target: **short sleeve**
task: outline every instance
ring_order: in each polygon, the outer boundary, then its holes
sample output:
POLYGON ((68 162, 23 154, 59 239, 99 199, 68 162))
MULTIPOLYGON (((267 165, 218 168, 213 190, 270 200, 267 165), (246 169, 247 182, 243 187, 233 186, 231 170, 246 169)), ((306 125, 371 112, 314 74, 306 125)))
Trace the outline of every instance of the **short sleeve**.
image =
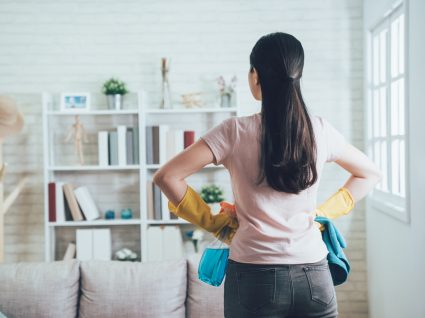
POLYGON ((225 162, 231 154, 234 147, 236 136, 236 125, 235 118, 231 117, 226 119, 221 123, 213 127, 203 134, 200 138, 204 140, 207 144, 213 153, 214 157, 214 165, 219 165, 225 162))
POLYGON ((346 138, 328 121, 323 117, 321 118, 324 131, 325 140, 327 151, 327 157, 326 162, 331 162, 335 161, 339 159, 347 144, 346 138))

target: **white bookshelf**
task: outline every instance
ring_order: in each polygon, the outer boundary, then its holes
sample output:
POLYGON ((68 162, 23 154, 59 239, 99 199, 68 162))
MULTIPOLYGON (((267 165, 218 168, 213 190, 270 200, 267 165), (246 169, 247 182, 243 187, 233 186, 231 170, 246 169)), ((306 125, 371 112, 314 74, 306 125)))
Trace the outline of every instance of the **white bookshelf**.
MULTIPOLYGON (((133 102, 126 106, 121 110, 110 110, 100 106, 89 111, 67 112, 59 111, 59 94, 42 93, 43 113, 44 173, 44 182, 45 204, 44 208, 45 224, 45 261, 51 261, 61 259, 64 252, 64 244, 68 244, 62 238, 69 239, 75 237, 75 229, 93 227, 110 228, 112 233, 112 245, 119 245, 123 235, 127 235, 132 240, 137 239, 137 249, 132 248, 139 256, 139 260, 143 262, 147 260, 148 254, 148 241, 147 231, 150 226, 165 226, 169 225, 190 226, 195 227, 184 219, 156 220, 147 219, 147 181, 152 179, 153 174, 164 164, 146 164, 146 126, 156 124, 165 124, 173 126, 177 114, 187 116, 199 116, 206 122, 201 131, 195 130, 195 140, 199 138, 201 133, 218 124, 220 121, 211 122, 211 118, 217 115, 223 118, 234 116, 239 116, 240 112, 237 96, 234 107, 228 108, 211 107, 207 108, 194 108, 190 109, 180 108, 168 109, 148 108, 144 92, 139 92, 133 96, 133 102), (137 126, 139 131, 139 164, 120 166, 98 166, 97 161, 97 137, 95 145, 83 145, 84 151, 89 150, 87 156, 87 163, 81 166, 71 162, 69 158, 73 156, 74 146, 72 142, 66 145, 58 143, 58 134, 64 137, 74 120, 74 115, 80 115, 80 119, 87 132, 92 132, 92 139, 98 130, 112 130, 119 124, 130 126, 137 126), (87 185, 101 213, 102 219, 91 221, 77 221, 49 222, 48 199, 48 183, 54 181, 70 182, 76 186, 87 185), (92 182, 102 188, 108 185, 115 186, 122 186, 120 198, 128 197, 137 202, 133 211, 133 219, 120 219, 120 209, 115 209, 115 220, 107 220, 103 219, 107 204, 108 197, 97 198, 95 193, 90 186, 92 182), (69 162, 61 162, 61 151, 68 154, 63 157, 69 162), (113 236, 114 231, 118 232, 117 236, 113 236), (54 148, 61 146, 62 150, 54 148)), ((225 167, 209 164, 202 169, 203 173, 212 172, 225 167)), ((123 245, 120 248, 129 246, 123 245)))

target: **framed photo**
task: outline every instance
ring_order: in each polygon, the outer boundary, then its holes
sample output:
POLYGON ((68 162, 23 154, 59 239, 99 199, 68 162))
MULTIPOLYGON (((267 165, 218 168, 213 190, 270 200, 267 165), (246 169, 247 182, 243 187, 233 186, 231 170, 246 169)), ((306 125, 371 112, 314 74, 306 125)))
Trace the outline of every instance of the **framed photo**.
POLYGON ((62 93, 61 96, 60 110, 63 111, 88 111, 90 108, 90 94, 88 93, 62 93))

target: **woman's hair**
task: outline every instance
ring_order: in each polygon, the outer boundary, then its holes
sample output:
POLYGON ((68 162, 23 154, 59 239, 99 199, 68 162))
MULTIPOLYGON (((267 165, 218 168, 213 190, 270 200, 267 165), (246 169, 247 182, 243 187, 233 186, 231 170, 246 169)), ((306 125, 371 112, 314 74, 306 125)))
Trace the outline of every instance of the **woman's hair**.
POLYGON ((277 32, 262 36, 254 46, 250 55, 251 72, 256 68, 261 89, 262 100, 261 113, 261 134, 260 173, 257 185, 266 178, 269 185, 276 190, 296 194, 314 184, 318 178, 316 166, 316 143, 312 124, 300 90, 300 79, 302 75, 304 60, 304 54, 302 44, 293 36, 287 33, 277 32))

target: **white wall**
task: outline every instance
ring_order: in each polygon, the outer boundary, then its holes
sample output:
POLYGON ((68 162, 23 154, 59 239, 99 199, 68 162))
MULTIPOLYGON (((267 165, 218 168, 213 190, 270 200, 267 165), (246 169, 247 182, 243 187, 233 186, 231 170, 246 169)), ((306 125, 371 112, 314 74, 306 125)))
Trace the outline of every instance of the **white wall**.
MULTIPOLYGON (((363 9, 361 0, 340 0, 316 1, 303 0, 203 1, 110 1, 59 1, 0 0, 0 92, 13 94, 21 104, 28 124, 23 134, 9 140, 5 152, 10 165, 8 185, 12 184, 24 169, 32 175, 31 184, 6 218, 6 261, 43 260, 42 174, 41 99, 36 95, 43 91, 84 91, 99 92, 102 82, 113 75, 125 80, 133 91, 143 88, 150 94, 153 103, 157 103, 160 83, 160 57, 166 55, 172 58, 170 81, 176 99, 179 94, 206 89, 213 84, 214 77, 223 73, 236 73, 241 82, 241 102, 247 114, 260 109, 251 97, 246 80, 251 49, 260 36, 273 31, 286 31, 296 36, 303 43, 306 57, 302 85, 306 102, 311 112, 326 116, 354 145, 363 148, 363 32, 363 9)), ((360 201, 351 215, 337 221, 349 244, 347 251, 352 267, 348 282, 337 288, 341 317, 368 317, 366 269, 364 203, 360 201)), ((348 174, 334 164, 326 166, 317 202, 322 202, 342 185, 348 174)))
MULTIPOLYGON (((425 2, 421 0, 408 0, 408 28, 410 29, 408 47, 409 52, 407 74, 410 85, 408 89, 408 97, 410 101, 408 107, 409 114, 408 119, 410 134, 408 138, 410 145, 408 160, 410 167, 409 177, 411 205, 410 213, 411 217, 410 224, 403 223, 372 208, 368 209, 366 218, 367 228, 367 255, 369 290, 370 318, 425 317, 425 303, 423 299, 423 287, 425 283, 425 251, 423 247, 425 240, 425 215, 424 211, 425 199, 422 192, 424 184, 425 174, 424 160, 425 156, 423 119, 425 115, 425 109, 422 104, 425 99, 423 80, 425 72, 425 65, 423 61, 425 54, 424 34, 425 30, 425 2)), ((364 20, 366 29, 375 23, 391 6, 392 1, 388 0, 364 1, 364 20)))

